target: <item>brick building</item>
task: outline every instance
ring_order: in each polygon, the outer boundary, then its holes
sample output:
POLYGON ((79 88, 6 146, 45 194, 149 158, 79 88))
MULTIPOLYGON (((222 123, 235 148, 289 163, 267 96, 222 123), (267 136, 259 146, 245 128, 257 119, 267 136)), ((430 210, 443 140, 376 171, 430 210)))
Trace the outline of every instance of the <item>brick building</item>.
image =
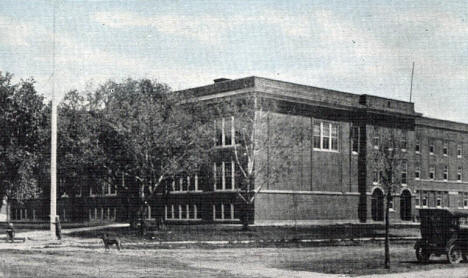
MULTIPOLYGON (((403 160, 398 187, 393 193, 392 218, 404 221, 415 221, 418 209, 433 207, 447 207, 468 209, 468 160, 464 150, 468 150, 468 124, 428 118, 414 111, 414 103, 368 95, 359 95, 257 77, 249 77, 235 80, 218 79, 211 85, 189 89, 196 97, 197 101, 222 102, 225 98, 242 97, 253 94, 262 99, 277 103, 275 111, 270 111, 256 132, 267 136, 276 132, 286 139, 299 129, 305 135, 300 145, 280 145, 269 141, 267 151, 259 153, 260 159, 272 172, 278 165, 286 163, 291 166, 281 179, 270 182, 267 176, 259 177, 258 182, 265 182, 250 209, 252 223, 264 223, 284 221, 339 220, 383 221, 385 190, 380 181, 380 173, 374 169, 372 156, 389 131, 397 134, 400 154, 403 160), (291 162, 274 155, 274 148, 290 148, 291 162)), ((217 154, 198 175, 178 177, 172 182, 172 191, 162 203, 160 193, 148 207, 147 216, 150 220, 159 214, 169 222, 186 223, 234 223, 239 221, 239 208, 242 204, 236 192, 239 181, 238 169, 231 153, 232 147, 236 142, 236 115, 221 115, 213 121, 219 131, 214 148, 217 154)), ((82 194, 72 200, 63 195, 59 200, 58 212, 64 219, 91 221, 97 220, 122 221, 128 219, 129 206, 135 205, 112 188, 106 188, 95 194, 84 185, 82 194)), ((47 205, 42 210, 42 217, 36 216, 40 201, 33 201, 21 206, 12 206, 11 213, 13 220, 47 218, 47 205)))

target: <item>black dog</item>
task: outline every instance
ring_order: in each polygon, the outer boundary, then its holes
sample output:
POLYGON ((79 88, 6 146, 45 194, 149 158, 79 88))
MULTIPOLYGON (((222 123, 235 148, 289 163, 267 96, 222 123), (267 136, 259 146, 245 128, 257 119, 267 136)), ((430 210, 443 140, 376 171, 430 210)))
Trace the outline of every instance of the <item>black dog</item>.
POLYGON ((107 234, 103 234, 101 237, 102 239, 106 250, 109 250, 111 246, 115 244, 117 249, 120 251, 121 249, 121 242, 119 238, 114 236, 111 237, 107 234))

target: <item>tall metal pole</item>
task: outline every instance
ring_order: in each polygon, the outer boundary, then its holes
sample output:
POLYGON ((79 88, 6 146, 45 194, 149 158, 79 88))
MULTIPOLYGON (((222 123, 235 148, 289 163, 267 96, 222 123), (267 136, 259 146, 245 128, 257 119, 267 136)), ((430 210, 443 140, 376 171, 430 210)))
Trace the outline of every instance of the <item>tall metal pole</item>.
POLYGON ((412 100, 412 90, 413 84, 414 68, 415 64, 413 61, 412 67, 411 78, 410 93, 410 97, 409 102, 413 101, 412 100))
POLYGON ((55 31, 56 9, 55 2, 54 0, 53 13, 53 43, 52 72, 53 76, 52 83, 52 98, 51 103, 52 107, 51 124, 51 167, 50 171, 51 177, 50 202, 50 227, 51 237, 55 240, 55 232, 56 204, 56 159, 57 137, 57 108, 55 96, 55 38, 55 31))

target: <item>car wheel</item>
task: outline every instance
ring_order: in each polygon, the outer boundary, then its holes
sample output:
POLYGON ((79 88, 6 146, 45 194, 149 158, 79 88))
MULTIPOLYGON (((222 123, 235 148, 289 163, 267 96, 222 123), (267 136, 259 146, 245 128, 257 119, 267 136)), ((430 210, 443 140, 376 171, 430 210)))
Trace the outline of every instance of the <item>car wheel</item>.
POLYGON ((447 257, 448 261, 452 264, 456 264, 461 262, 462 258, 462 253, 459 247, 455 245, 451 245, 449 248, 447 255, 447 257))
POLYGON ((415 251, 416 251, 416 256, 418 261, 423 263, 427 263, 429 260, 431 254, 430 253, 427 249, 420 246, 418 247, 417 247, 415 251))

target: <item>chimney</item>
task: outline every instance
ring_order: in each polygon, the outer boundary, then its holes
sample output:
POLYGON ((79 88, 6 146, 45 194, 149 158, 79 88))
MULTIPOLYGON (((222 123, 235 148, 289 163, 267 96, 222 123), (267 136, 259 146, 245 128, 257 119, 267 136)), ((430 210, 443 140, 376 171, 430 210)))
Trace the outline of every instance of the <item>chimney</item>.
POLYGON ((216 78, 218 79, 214 79, 214 83, 218 83, 231 80, 232 79, 224 78, 216 78))

